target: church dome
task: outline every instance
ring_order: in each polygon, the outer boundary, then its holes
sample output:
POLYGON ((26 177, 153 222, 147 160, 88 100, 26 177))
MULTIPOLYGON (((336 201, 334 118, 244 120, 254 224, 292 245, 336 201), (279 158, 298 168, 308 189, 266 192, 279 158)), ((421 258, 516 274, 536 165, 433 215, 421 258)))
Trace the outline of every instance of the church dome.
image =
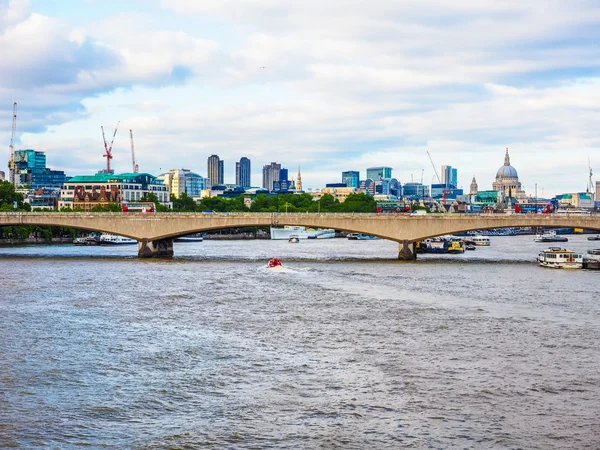
POLYGON ((510 165, 510 159, 507 148, 506 152, 504 165, 499 168, 496 175, 496 179, 503 178, 518 178, 518 175, 516 169, 510 165))

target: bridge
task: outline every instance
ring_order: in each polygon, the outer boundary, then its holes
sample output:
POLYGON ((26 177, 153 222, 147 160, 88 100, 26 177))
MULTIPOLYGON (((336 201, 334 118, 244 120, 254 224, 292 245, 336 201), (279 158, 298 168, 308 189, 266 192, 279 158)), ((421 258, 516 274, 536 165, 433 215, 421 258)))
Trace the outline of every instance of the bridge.
POLYGON ((0 226, 50 226, 69 227, 126 236, 138 240, 138 257, 173 256, 173 239, 183 235, 220 229, 262 226, 279 226, 294 225, 318 228, 329 228, 372 235, 400 243, 398 259, 409 260, 416 259, 415 244, 419 241, 427 238, 467 231, 513 227, 574 228, 600 230, 600 215, 577 215, 555 214, 542 215, 514 214, 431 214, 423 215, 348 213, 161 213, 154 214, 134 213, 62 213, 35 212, 31 213, 0 213, 0 226))

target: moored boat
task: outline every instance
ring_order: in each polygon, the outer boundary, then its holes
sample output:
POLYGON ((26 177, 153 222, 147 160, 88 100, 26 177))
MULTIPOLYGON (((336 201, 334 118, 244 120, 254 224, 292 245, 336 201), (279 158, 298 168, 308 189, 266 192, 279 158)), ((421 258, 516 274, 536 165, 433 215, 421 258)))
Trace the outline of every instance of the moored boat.
POLYGON ((473 244, 468 244, 465 246, 465 250, 472 251, 476 250, 476 246, 473 244))
POLYGON ((347 239, 352 240, 374 240, 378 239, 378 237, 370 235, 368 235, 360 233, 350 233, 347 235, 347 239))
POLYGON ((137 240, 122 236, 111 234, 105 233, 100 236, 99 241, 100 245, 130 245, 137 244, 137 240))
POLYGON ((300 241, 299 242, 299 237, 296 235, 292 235, 291 237, 290 235, 289 242, 292 243, 299 243, 300 241))
POLYGON ((300 239, 314 239, 335 238, 335 229, 317 229, 307 228, 303 226, 285 226, 281 228, 277 227, 270 227, 270 235, 272 240, 289 240, 292 235, 296 235, 300 239))
POLYGON ((452 254, 460 253, 464 253, 465 249, 463 242, 459 239, 451 239, 450 241, 447 249, 448 253, 454 253, 452 254))
POLYGON ((587 238, 587 240, 592 241, 600 241, 600 235, 594 235, 596 236, 591 236, 587 238))
POLYGON ((583 256, 582 267, 583 269, 596 270, 600 270, 600 249, 592 249, 587 251, 587 253, 583 256))
POLYGON ((558 247, 551 247, 540 252, 537 258, 538 263, 543 267, 547 267, 561 269, 577 269, 582 268, 583 258, 581 254, 576 252, 558 247))
POLYGON ((87 245, 87 237, 77 237, 73 239, 73 244, 76 245, 87 245))
POLYGON ((192 242, 203 242, 203 235, 200 233, 195 233, 197 234, 192 234, 188 235, 180 236, 174 239, 175 242, 187 242, 185 243, 192 242))

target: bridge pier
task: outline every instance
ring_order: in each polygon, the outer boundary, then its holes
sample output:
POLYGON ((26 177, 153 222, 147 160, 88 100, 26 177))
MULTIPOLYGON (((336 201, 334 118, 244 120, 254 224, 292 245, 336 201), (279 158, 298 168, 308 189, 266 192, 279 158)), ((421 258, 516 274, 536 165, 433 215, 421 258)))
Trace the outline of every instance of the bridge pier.
POLYGON ((172 257, 174 253, 173 250, 173 239, 161 239, 152 241, 145 238, 138 242, 138 257, 141 258, 164 257, 172 257))
POLYGON ((398 260, 417 260, 416 246, 416 242, 412 242, 407 240, 403 240, 399 245, 399 251, 398 260))

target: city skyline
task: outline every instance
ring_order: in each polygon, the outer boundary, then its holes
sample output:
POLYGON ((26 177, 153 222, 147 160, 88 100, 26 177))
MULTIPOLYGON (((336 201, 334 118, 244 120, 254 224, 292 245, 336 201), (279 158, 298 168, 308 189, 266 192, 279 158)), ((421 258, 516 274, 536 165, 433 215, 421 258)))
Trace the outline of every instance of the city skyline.
MULTIPOLYGON (((131 164, 128 129, 134 130, 136 158, 141 171, 158 174, 177 167, 189 167, 205 176, 202 161, 216 153, 225 161, 224 180, 235 180, 235 162, 244 154, 259 167, 285 155, 285 166, 302 167, 305 190, 339 180, 341 171, 358 170, 377 164, 394 167, 394 176, 403 184, 424 177, 424 184, 431 184, 434 173, 425 151, 429 151, 439 171, 442 163, 459 168, 458 185, 467 189, 474 174, 480 186, 490 186, 504 148, 508 146, 526 192, 532 193, 535 185, 549 196, 563 192, 585 191, 588 180, 588 156, 594 172, 600 172, 600 135, 595 98, 600 94, 600 63, 596 59, 600 5, 583 0, 562 4, 524 4, 514 1, 485 5, 465 0, 451 3, 433 0, 437 19, 432 21, 420 2, 407 1, 399 5, 380 0, 369 3, 332 1, 326 4, 310 1, 282 7, 266 1, 213 4, 190 1, 77 1, 0 0, 0 41, 7 52, 0 64, 0 135, 7 161, 13 101, 19 103, 16 149, 33 149, 46 152, 50 166, 72 175, 94 173, 105 166, 100 125, 109 130, 121 119, 111 162, 116 172, 128 172, 131 164)), ((261 172, 253 171, 251 185, 261 185, 261 172)), ((4 162, 0 170, 9 173, 4 162)))

